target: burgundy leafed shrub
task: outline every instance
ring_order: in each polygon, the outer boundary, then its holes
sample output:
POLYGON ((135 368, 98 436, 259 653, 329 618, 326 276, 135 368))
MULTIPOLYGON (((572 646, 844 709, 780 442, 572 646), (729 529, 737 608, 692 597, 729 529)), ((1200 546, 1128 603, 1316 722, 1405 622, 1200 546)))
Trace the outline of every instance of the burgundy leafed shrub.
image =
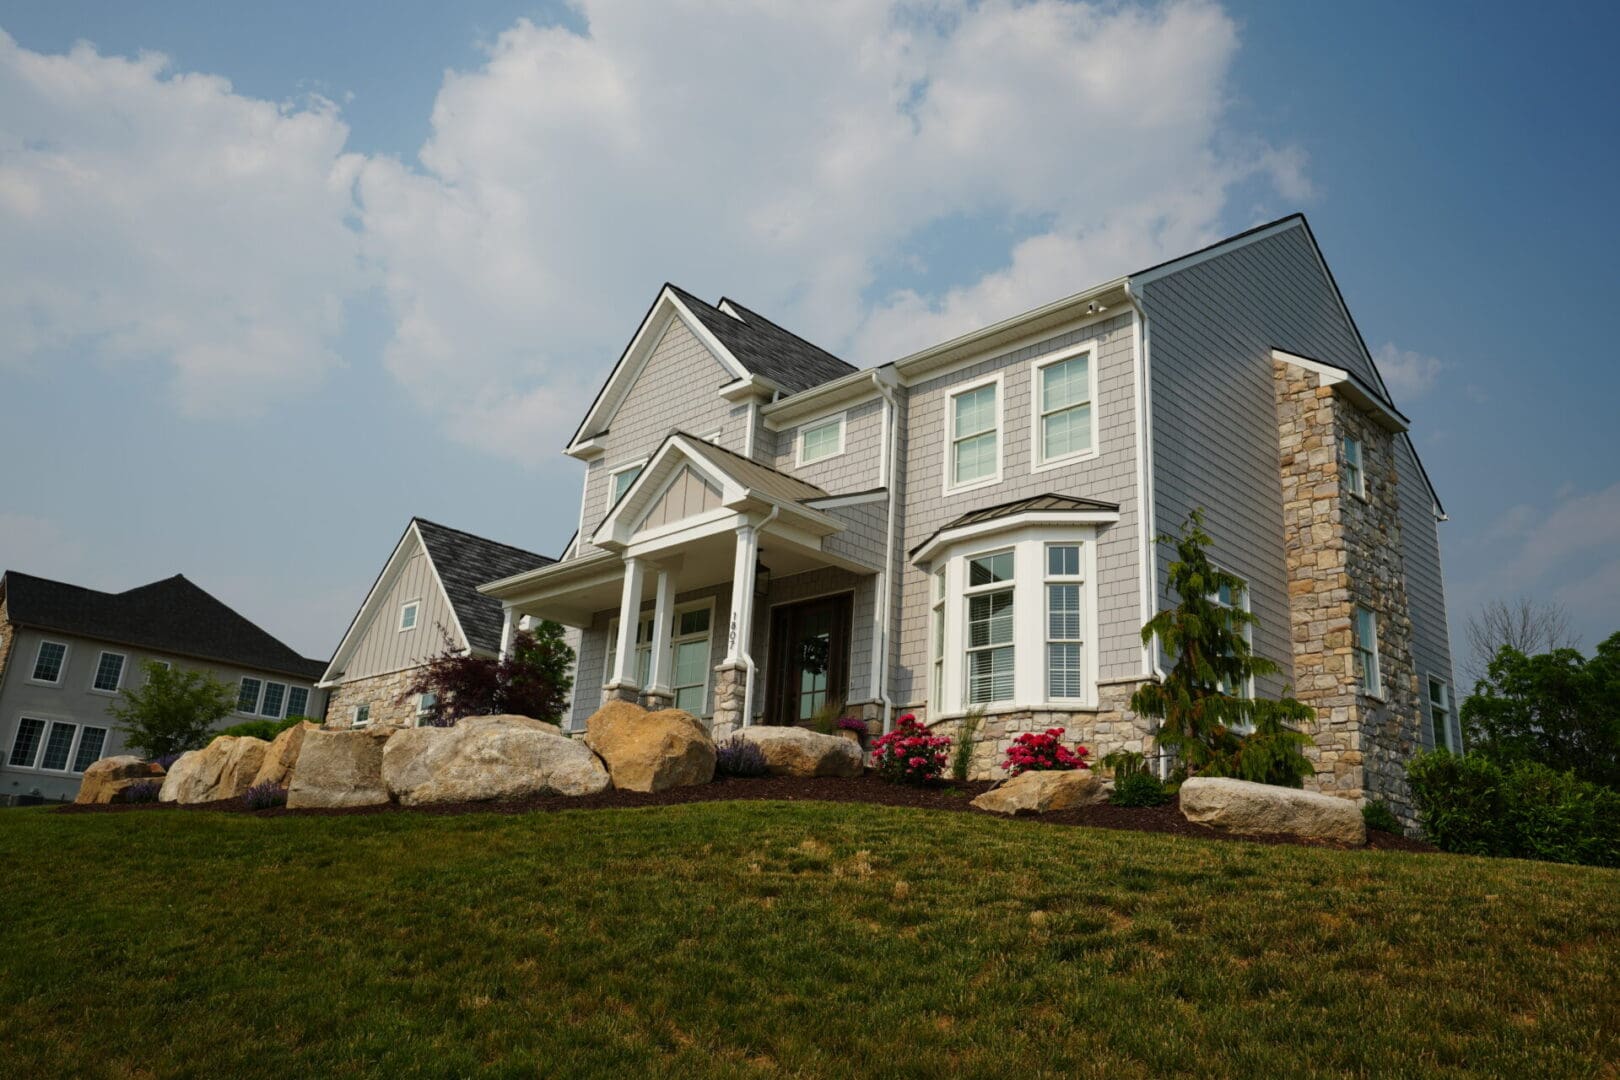
POLYGON ((446 633, 443 652, 431 660, 401 696, 401 702, 432 694, 432 705, 420 722, 425 726, 451 727, 464 716, 510 714, 559 723, 572 683, 570 668, 574 658, 573 650, 564 642, 562 627, 546 621, 533 633, 517 632, 506 660, 463 654, 446 633))
POLYGON ((248 788, 243 797, 246 807, 251 810, 262 810, 286 805, 287 799, 287 789, 270 781, 265 781, 248 788))
POLYGON ((952 740, 945 736, 934 735, 909 712, 899 718, 894 729, 873 743, 873 761, 880 777, 894 783, 924 784, 939 781, 952 740))
POLYGON ((1015 740, 1001 766, 1013 777, 1029 771, 1058 771, 1090 768, 1084 760, 1089 751, 1083 746, 1076 746, 1072 752, 1060 744, 1065 728, 1051 728, 1042 733, 1025 733, 1015 740))

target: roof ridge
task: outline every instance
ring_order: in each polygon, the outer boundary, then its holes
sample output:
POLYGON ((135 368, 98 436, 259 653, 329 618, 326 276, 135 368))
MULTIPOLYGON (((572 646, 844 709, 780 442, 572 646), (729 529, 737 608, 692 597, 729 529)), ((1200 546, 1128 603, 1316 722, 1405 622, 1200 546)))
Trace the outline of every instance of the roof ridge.
POLYGON ((515 545, 476 534, 469 531, 424 518, 419 515, 413 515, 412 522, 427 525, 489 544, 504 548, 517 553, 545 560, 556 561, 552 556, 546 555, 515 545))

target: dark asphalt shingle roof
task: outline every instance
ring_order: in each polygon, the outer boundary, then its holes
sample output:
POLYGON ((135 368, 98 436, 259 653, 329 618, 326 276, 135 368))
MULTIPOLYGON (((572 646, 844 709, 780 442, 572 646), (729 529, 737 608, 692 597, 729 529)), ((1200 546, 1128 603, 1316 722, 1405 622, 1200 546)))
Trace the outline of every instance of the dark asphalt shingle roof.
POLYGON ((490 540, 419 518, 413 519, 470 646, 492 652, 499 652, 504 615, 500 602, 477 591, 478 586, 554 563, 554 558, 490 540))
POLYGON ((909 551, 914 555, 944 531, 1014 516, 1025 512, 1040 511, 1078 512, 1089 511, 1117 512, 1119 508, 1117 504, 1050 493, 1037 495, 968 512, 946 523, 909 551))
POLYGON ((792 394, 856 372, 857 368, 730 299, 721 300, 738 313, 735 317, 671 284, 670 289, 675 292, 696 318, 750 371, 771 380, 792 394))
POLYGON ((305 658, 180 574, 120 593, 107 593, 8 570, 1 579, 10 620, 15 624, 107 642, 293 676, 312 681, 319 679, 326 662, 305 658))

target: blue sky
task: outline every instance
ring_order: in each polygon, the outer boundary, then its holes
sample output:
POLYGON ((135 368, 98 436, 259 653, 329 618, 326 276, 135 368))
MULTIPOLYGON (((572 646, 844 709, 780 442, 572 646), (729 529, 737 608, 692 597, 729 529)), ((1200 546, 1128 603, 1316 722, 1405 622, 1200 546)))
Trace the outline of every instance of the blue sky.
POLYGON ((410 514, 555 553, 574 529, 580 468, 558 450, 662 280, 738 297, 857 362, 875 362, 1299 208, 1307 213, 1452 516, 1441 532, 1454 627, 1482 600, 1525 593, 1564 602, 1588 646, 1620 626, 1620 441, 1612 415, 1620 380, 1605 332, 1616 286, 1620 18, 1604 7, 1410 4, 932 5, 924 12, 832 3, 784 16, 531 4, 136 4, 0 2, 0 566, 115 589, 182 571, 310 655, 327 656, 410 514))

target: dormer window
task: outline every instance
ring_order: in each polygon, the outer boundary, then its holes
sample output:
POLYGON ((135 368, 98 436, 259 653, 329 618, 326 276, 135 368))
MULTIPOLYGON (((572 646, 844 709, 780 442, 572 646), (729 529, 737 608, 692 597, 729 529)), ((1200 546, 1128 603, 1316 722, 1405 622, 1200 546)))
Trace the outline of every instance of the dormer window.
POLYGON ((798 441, 797 465, 802 466, 814 463, 842 454, 844 449, 845 415, 839 414, 807 425, 800 429, 798 441))
POLYGON ((402 632, 415 629, 418 623, 420 600, 413 600, 402 605, 400 615, 398 630, 402 632))

